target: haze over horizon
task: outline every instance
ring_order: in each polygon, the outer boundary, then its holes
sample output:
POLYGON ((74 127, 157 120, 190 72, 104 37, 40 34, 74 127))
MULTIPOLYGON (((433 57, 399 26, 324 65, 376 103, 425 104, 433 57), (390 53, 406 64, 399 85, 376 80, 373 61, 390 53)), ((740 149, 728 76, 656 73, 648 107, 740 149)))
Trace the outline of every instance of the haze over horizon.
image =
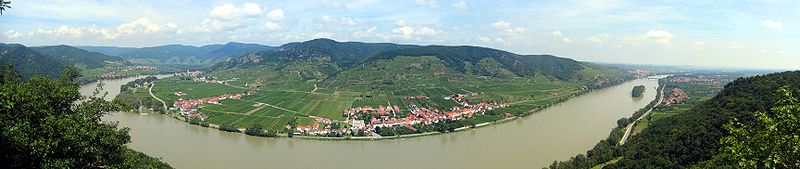
POLYGON ((290 2, 272 1, 246 1, 232 0, 199 2, 186 0, 136 1, 77 1, 56 0, 28 1, 12 0, 11 8, 3 13, 0 39, 1 43, 19 43, 30 46, 66 44, 78 46, 84 45, 138 47, 171 44, 201 45, 234 42, 267 44, 272 46, 320 38, 328 38, 340 41, 381 42, 428 45, 467 45, 491 47, 521 54, 549 54, 586 61, 644 64, 688 65, 783 69, 800 69, 800 50, 793 46, 800 46, 800 32, 796 32, 800 15, 800 1, 723 1, 683 2, 679 5, 658 1, 643 2, 594 0, 587 1, 519 1, 488 2, 464 0, 419 0, 397 1, 364 0, 352 1, 294 1, 290 2))

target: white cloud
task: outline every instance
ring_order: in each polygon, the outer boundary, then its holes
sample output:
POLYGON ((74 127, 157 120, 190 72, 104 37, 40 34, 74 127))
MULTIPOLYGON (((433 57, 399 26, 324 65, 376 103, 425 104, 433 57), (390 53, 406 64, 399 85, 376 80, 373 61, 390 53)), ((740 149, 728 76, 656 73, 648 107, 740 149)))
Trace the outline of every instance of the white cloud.
POLYGON ((551 33, 551 34, 555 36, 560 36, 558 37, 563 36, 563 33, 561 31, 557 30, 551 33))
POLYGON ((511 27, 511 24, 508 22, 501 20, 491 24, 492 27, 500 29, 507 29, 511 27))
POLYGON ((510 42, 509 42, 502 38, 499 37, 495 39, 495 43, 496 42, 500 44, 506 45, 510 45, 510 42))
POLYGON ((664 45, 670 44, 671 42, 670 40, 675 36, 664 30, 649 30, 644 36, 650 39, 655 40, 656 43, 664 45))
POLYGON ((15 39, 20 38, 24 36, 24 34, 16 31, 14 30, 10 30, 3 33, 5 34, 7 39, 15 39))
POLYGON ((282 27, 279 23, 271 21, 266 21, 264 25, 264 28, 268 30, 277 30, 282 28, 282 27))
POLYGON ((341 19, 342 24, 349 25, 356 25, 362 22, 362 20, 357 18, 353 19, 354 18, 345 17, 341 19))
POLYGON ((483 36, 480 36, 480 34, 477 38, 478 41, 485 43, 490 43, 491 41, 491 39, 487 37, 483 36))
POLYGON ((209 16, 216 19, 225 20, 232 20, 244 17, 252 17, 256 16, 261 15, 263 11, 258 4, 252 3, 244 3, 240 8, 235 6, 231 4, 225 4, 218 6, 214 7, 209 14, 209 16))
POLYGON ((406 25, 407 26, 401 26, 396 28, 391 31, 396 34, 397 34, 401 37, 406 39, 410 39, 415 37, 416 36, 431 36, 439 34, 441 31, 425 26, 422 27, 418 29, 416 29, 410 26, 406 25))
POLYGON ((152 21, 147 17, 143 17, 138 19, 131 22, 121 24, 117 28, 118 32, 122 34, 132 34, 143 33, 147 34, 158 33, 164 31, 169 31, 173 30, 177 27, 174 23, 160 24, 156 23, 152 21))
POLYGON ((761 26, 764 27, 772 29, 778 29, 782 27, 782 23, 777 21, 770 20, 766 20, 762 22, 761 21, 761 26))
POLYGON ((281 9, 274 9, 267 14, 267 18, 270 20, 275 21, 279 21, 284 19, 285 18, 284 11, 281 9))
POLYGON ((369 37, 373 36, 373 34, 377 28, 378 27, 373 26, 367 29, 366 30, 353 32, 352 35, 357 38, 362 38, 369 37))
POLYGON ((607 33, 602 33, 597 35, 589 37, 587 40, 588 42, 597 44, 602 43, 610 38, 610 35, 607 33))
POLYGON ((438 2, 435 0, 415 0, 415 3, 418 5, 434 7, 438 7, 438 2))
POLYGON ((459 0, 459 1, 453 4, 452 3, 452 7, 456 8, 457 9, 465 10, 469 9, 469 7, 465 1, 461 0, 459 0))
POLYGON ((324 15, 319 18, 324 22, 328 22, 332 21, 331 17, 327 15, 324 15))
POLYGON ((573 41, 569 38, 563 38, 562 40, 566 43, 570 43, 573 41))
POLYGON ((414 33, 414 29, 412 27, 408 26, 401 26, 403 27, 399 27, 392 30, 392 32, 396 33, 405 38, 410 38, 412 37, 414 33))
POLYGON ((331 37, 335 36, 335 33, 329 32, 328 32, 321 31, 316 33, 312 36, 315 38, 333 38, 331 37))
POLYGON ((420 35, 436 35, 440 32, 436 30, 428 27, 422 27, 422 29, 421 27, 417 33, 420 35))

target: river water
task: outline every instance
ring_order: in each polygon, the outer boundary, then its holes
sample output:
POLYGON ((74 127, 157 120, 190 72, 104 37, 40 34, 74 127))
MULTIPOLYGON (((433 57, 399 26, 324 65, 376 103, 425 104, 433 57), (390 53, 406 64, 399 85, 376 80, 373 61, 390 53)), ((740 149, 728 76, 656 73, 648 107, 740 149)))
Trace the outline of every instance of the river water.
MULTIPOLYGON (((107 121, 118 121, 120 125, 131 129, 132 142, 127 145, 131 148, 162 159, 176 168, 539 168, 547 166, 555 160, 564 160, 590 149, 600 140, 607 137, 619 118, 628 117, 635 111, 647 105, 656 95, 657 80, 638 79, 612 87, 595 91, 569 100, 524 118, 501 124, 452 133, 406 139, 374 141, 327 141, 280 138, 263 138, 247 136, 243 134, 229 133, 193 125, 157 114, 143 115, 135 113, 117 112, 103 118, 107 121), (645 85, 647 89, 642 98, 630 98, 631 89, 637 85, 645 85)), ((119 93, 119 86, 140 77, 104 81, 105 91, 109 92, 108 99, 112 98, 119 93)), ((81 85, 81 92, 85 94, 91 93, 96 84, 81 85)))

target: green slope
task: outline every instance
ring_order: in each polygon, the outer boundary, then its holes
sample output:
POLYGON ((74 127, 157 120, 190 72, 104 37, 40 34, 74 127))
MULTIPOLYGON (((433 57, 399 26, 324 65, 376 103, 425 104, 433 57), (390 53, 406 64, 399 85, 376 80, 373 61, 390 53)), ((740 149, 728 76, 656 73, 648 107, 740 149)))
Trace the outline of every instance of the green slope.
POLYGON ((29 78, 35 75, 42 75, 48 77, 56 77, 60 75, 67 63, 60 59, 53 58, 49 56, 41 54, 27 47, 17 44, 4 44, 0 43, 0 63, 3 63, 2 69, 6 69, 5 65, 10 63, 14 65, 14 69, 25 79, 29 78))
POLYGON ((745 124, 752 123, 756 111, 768 112, 769 108, 774 106, 778 98, 774 96, 777 90, 784 86, 796 91, 800 88, 800 71, 791 71, 738 79, 726 85, 720 93, 711 99, 685 112, 653 122, 645 131, 630 140, 624 147, 622 155, 625 157, 614 165, 606 166, 612 168, 682 168, 706 162, 704 165, 716 166, 729 165, 736 165, 729 162, 712 160, 714 156, 719 154, 720 144, 720 139, 729 134, 722 126, 734 118, 740 119, 745 124))

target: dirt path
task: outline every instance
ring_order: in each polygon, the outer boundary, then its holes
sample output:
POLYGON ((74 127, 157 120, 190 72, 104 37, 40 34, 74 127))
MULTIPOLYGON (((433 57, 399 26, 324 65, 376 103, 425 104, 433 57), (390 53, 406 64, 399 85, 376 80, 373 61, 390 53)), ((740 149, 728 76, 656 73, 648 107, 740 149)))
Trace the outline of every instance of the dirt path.
POLYGON ((261 105, 258 107, 253 109, 248 111, 248 112, 245 113, 245 115, 251 115, 251 114, 260 110, 268 106, 264 105, 261 105))
POLYGON ((153 94, 152 89, 155 85, 155 83, 151 83, 149 90, 149 94, 154 98, 161 102, 163 106, 164 109, 162 110, 168 110, 168 108, 165 102, 161 99, 157 97, 153 94))

